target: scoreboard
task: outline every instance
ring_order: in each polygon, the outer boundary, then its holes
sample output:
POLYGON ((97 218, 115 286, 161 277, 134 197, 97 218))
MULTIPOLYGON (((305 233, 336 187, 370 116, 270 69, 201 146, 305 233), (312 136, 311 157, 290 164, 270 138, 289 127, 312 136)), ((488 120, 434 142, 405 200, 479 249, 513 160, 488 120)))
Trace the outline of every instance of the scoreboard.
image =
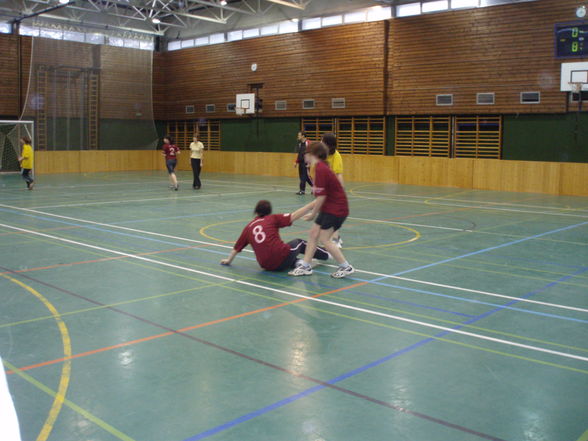
POLYGON ((556 48, 556 56, 559 58, 588 57, 588 23, 577 23, 573 24, 557 24, 555 28, 556 48))

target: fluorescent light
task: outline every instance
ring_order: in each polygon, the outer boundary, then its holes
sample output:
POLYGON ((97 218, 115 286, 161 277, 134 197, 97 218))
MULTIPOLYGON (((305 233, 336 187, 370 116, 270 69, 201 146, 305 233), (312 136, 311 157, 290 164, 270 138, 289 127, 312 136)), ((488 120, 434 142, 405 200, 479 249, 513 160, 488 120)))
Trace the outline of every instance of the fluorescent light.
POLYGON ((155 17, 153 18, 152 19, 152 23, 157 25, 158 24, 162 23, 161 22, 161 20, 159 18, 155 17))
POLYGON ((411 3, 409 4, 405 4, 396 6, 397 16, 397 17, 401 17, 412 16, 421 14, 421 4, 419 3, 411 3))
POLYGON ((221 6, 225 6, 227 5, 227 1, 225 0, 221 0, 220 3, 221 6))
POLYGON ((298 18, 294 18, 290 20, 292 21, 290 22, 297 23, 300 21, 298 18))
POLYGON ((65 4, 69 3, 69 0, 59 0, 60 5, 61 4, 65 4))
POLYGON ((449 8, 448 0, 438 0, 434 1, 426 2, 422 3, 422 12, 424 13, 431 12, 435 12, 439 11, 446 10, 449 8))

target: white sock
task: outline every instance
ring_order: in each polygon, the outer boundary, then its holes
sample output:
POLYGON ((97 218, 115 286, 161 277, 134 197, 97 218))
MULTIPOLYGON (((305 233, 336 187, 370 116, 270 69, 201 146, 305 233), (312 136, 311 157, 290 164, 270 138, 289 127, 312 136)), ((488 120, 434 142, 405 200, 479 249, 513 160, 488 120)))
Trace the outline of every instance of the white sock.
POLYGON ((340 266, 340 268, 346 268, 350 266, 350 264, 346 261, 344 262, 338 266, 340 266))

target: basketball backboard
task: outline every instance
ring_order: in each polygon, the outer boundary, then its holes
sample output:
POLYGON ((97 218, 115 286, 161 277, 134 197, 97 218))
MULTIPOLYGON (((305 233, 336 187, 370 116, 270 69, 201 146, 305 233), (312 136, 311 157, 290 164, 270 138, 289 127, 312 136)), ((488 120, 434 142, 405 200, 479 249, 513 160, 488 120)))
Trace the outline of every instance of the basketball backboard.
POLYGON ((256 97, 254 93, 249 93, 245 94, 236 94, 236 110, 238 114, 255 114, 255 101, 256 97))
POLYGON ((588 62, 577 62, 575 63, 562 63, 561 68, 561 85, 560 90, 563 92, 572 92, 575 84, 583 83, 582 90, 584 91, 588 91, 588 62))

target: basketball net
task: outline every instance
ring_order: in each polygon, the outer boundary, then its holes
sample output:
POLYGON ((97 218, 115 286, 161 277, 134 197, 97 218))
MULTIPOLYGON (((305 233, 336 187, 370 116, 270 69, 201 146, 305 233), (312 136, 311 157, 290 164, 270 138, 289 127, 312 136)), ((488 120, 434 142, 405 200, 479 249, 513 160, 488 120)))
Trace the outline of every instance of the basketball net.
POLYGON ((587 83, 581 82, 571 82, 568 84, 572 87, 571 88, 572 93, 576 94, 580 94, 583 90, 583 89, 586 84, 587 83))

